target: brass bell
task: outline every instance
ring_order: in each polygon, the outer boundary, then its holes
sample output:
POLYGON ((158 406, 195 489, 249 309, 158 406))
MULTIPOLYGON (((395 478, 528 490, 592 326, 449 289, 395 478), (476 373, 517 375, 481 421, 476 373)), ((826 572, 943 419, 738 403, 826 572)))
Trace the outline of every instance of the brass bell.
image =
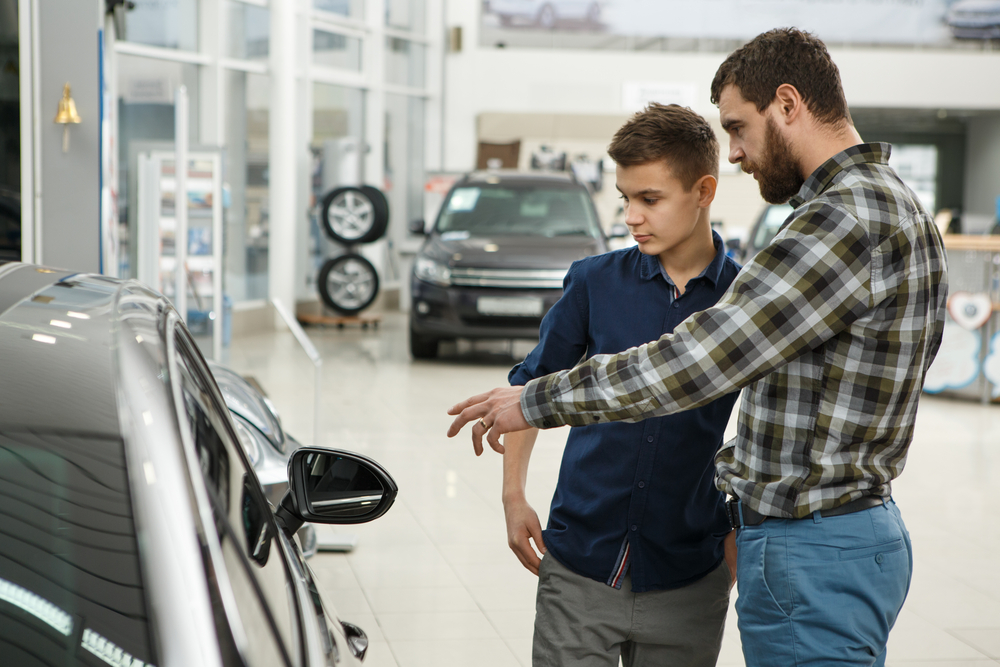
POLYGON ((55 124, 62 124, 64 128, 63 137, 63 153, 68 152, 69 144, 69 124, 80 124, 82 120, 77 111, 75 103, 71 96, 70 83, 65 83, 64 87, 62 99, 60 100, 57 114, 54 120, 55 124))

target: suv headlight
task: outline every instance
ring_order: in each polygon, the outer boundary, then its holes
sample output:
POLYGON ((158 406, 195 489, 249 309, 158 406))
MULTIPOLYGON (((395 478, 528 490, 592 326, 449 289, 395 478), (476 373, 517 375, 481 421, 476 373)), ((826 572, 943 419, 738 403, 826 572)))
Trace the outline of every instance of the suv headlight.
POLYGON ((418 256, 415 261, 414 268, 414 272, 417 277, 422 280, 445 286, 451 285, 450 274, 450 269, 446 266, 430 259, 426 257, 418 256))

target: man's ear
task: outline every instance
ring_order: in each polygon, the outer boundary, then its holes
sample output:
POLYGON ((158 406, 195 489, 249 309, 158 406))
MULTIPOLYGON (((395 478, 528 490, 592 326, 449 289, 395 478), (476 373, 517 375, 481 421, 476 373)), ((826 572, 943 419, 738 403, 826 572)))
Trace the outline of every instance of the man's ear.
POLYGON ((707 173, 694 183, 694 187, 697 191, 699 196, 698 204, 700 208, 706 208, 712 203, 716 194, 718 180, 713 176, 707 173))
POLYGON ((790 84, 782 84, 777 88, 772 105, 785 124, 790 124, 800 117, 807 111, 806 106, 802 97, 798 90, 790 84))

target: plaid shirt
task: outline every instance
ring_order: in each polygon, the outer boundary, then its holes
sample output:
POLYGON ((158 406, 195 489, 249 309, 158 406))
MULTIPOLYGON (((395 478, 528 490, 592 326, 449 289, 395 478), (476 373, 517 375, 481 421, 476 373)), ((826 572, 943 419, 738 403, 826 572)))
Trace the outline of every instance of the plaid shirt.
POLYGON ((614 355, 599 355, 574 368, 528 382, 520 400, 523 414, 534 426, 582 425, 616 420, 635 421, 697 407, 743 387, 737 434, 716 456, 717 485, 763 515, 796 519, 870 495, 889 496, 891 480, 901 473, 912 437, 918 400, 924 376, 940 345, 945 316, 947 285, 945 253, 939 231, 915 197, 888 165, 889 144, 861 144, 835 155, 811 175, 791 202, 795 209, 771 243, 747 263, 717 305, 690 317, 661 339, 614 355))

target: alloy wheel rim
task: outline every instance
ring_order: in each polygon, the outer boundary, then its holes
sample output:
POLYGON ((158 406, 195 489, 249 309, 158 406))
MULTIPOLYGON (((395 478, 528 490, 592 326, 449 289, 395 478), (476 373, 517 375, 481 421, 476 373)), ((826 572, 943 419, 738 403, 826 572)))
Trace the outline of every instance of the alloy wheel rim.
POLYGON ((327 219, 332 230, 339 236, 346 239, 356 239, 361 237, 371 229, 374 216, 374 207, 369 199, 353 191, 347 191, 335 196, 328 209, 327 219))

